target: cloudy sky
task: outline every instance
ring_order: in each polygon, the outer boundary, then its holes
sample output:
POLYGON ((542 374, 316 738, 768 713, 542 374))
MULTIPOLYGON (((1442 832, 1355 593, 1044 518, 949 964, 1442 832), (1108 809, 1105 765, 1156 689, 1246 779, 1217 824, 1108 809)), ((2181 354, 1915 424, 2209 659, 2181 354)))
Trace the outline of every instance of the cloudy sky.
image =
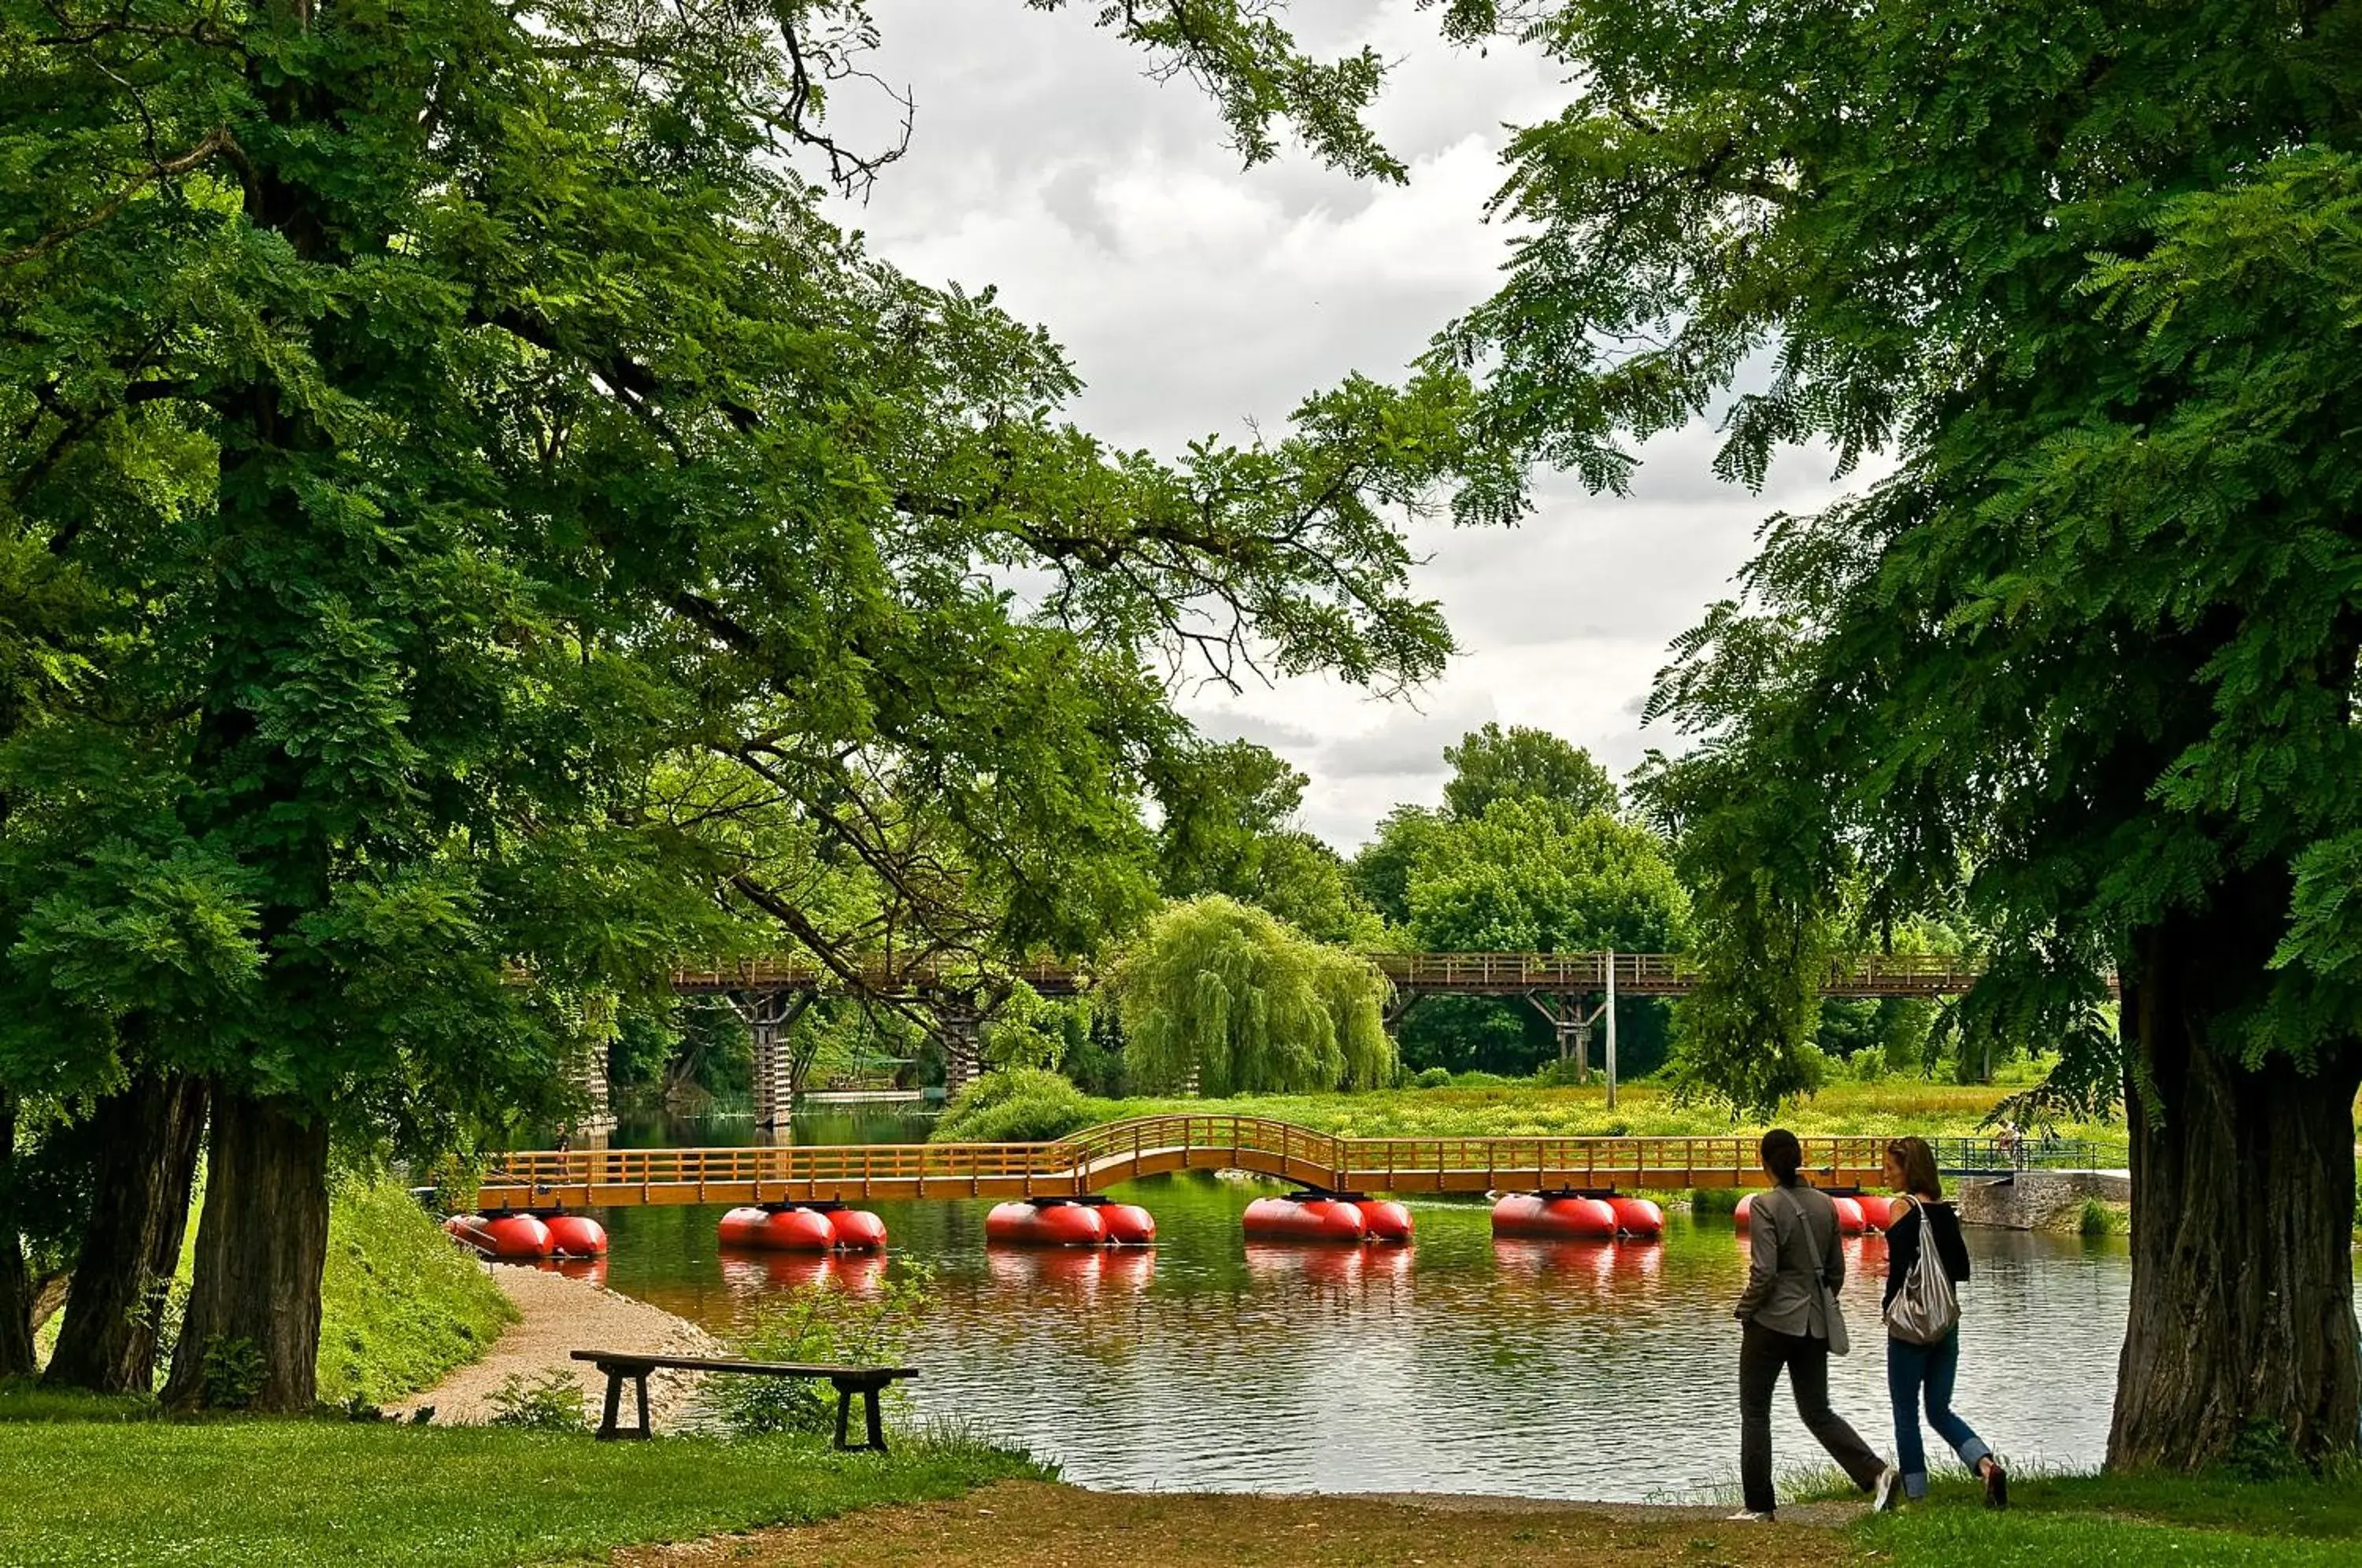
MULTIPOLYGON (((1396 65, 1376 124, 1390 149, 1412 167, 1408 186, 1382 186, 1326 173, 1301 153, 1242 172, 1210 107, 1188 83, 1149 81, 1141 56, 1088 25, 1095 3, 1045 15, 1010 0, 879 0, 879 75, 911 91, 918 105, 913 146, 864 203, 839 214, 908 272, 928 281, 997 285, 1007 308, 1052 330, 1088 383, 1077 420, 1107 440, 1171 453, 1194 436, 1280 426, 1298 399, 1353 370, 1391 376, 1449 319, 1492 292, 1505 237, 1484 220, 1506 126, 1547 117, 1566 97, 1551 65, 1515 46, 1479 55, 1445 48, 1411 0, 1329 0, 1296 8, 1298 35, 1316 48, 1367 39, 1396 65)), ((1304 824, 1350 853, 1394 802, 1440 800, 1443 746, 1486 720, 1545 726, 1584 745, 1618 775, 1667 736, 1641 732, 1638 711, 1669 641, 1727 589, 1762 516, 1833 494, 1827 461, 1790 458, 1758 496, 1712 478, 1713 430, 1703 425, 1653 441, 1631 497, 1591 498, 1571 480, 1544 481, 1537 513, 1516 531, 1418 528, 1419 591, 1440 601, 1465 651, 1443 679, 1412 699, 1383 703, 1324 680, 1194 695, 1184 704, 1206 731, 1267 744, 1311 777, 1304 824)), ((841 96, 839 128, 860 123, 868 107, 841 96)))

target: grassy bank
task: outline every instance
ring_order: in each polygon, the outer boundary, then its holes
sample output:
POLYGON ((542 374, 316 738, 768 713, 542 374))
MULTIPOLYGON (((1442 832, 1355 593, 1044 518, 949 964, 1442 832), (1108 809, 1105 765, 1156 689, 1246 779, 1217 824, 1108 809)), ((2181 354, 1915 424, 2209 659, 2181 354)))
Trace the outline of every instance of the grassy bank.
POLYGON ((1876 1559, 1910 1568, 1978 1564, 1980 1568, 2034 1568, 2070 1562, 2081 1568, 2139 1568, 2164 1562, 2201 1568, 2272 1564, 2276 1568, 2326 1568, 2362 1562, 2362 1471, 2348 1471, 2330 1479, 2252 1482, 2224 1476, 2074 1476, 2028 1479, 2012 1486, 2012 1509, 2003 1515, 1984 1511, 1969 1484, 1938 1485, 1933 1501, 1887 1518, 1865 1518, 1849 1531, 1855 1542, 1876 1559))
MULTIPOLYGON (((1348 1093, 1242 1096, 1220 1099, 1138 1098, 1113 1101, 1070 1093, 1033 1115, 1005 1110, 984 1135, 1054 1137, 1091 1122, 1158 1113, 1233 1113, 1275 1119, 1341 1136, 1400 1137, 1641 1135, 1713 1136, 1760 1132, 1763 1122, 1734 1122, 1727 1111, 1706 1105, 1679 1105, 1662 1085, 1644 1081, 1621 1087, 1618 1106, 1609 1110, 1603 1087, 1564 1088, 1525 1083, 1348 1093)), ((1906 1078, 1832 1084, 1783 1114, 1778 1122, 1804 1134, 1917 1133, 1924 1136, 1974 1136, 1997 1105, 2023 1086, 1964 1086, 1906 1078)), ((2122 1124, 2074 1123, 2053 1128, 2057 1135, 2120 1144, 2125 1135, 2122 1124)), ((962 1136, 958 1123, 948 1118, 938 1137, 962 1136)))
POLYGON ((225 1420, 194 1425, 108 1419, 123 1408, 0 1390, 0 1568, 83 1568, 95 1564, 334 1564, 337 1568, 456 1568, 602 1559, 614 1547, 823 1518, 854 1507, 953 1496, 992 1480, 1041 1474, 1021 1457, 969 1442, 907 1443, 892 1456, 835 1453, 809 1441, 665 1439, 632 1445, 501 1429, 423 1429, 326 1420, 225 1420))
POLYGON ((332 1198, 327 1256, 322 1288, 323 1322, 318 1364, 319 1397, 323 1401, 378 1403, 432 1386, 452 1368, 479 1359, 517 1313, 480 1265, 454 1244, 404 1189, 391 1179, 340 1182, 332 1198))

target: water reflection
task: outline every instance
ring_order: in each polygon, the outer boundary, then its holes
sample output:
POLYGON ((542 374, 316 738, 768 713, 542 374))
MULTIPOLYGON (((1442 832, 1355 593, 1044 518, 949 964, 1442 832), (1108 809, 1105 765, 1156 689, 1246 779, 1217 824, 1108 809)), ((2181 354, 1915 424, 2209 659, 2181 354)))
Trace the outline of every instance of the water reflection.
MULTIPOLYGON (((1245 1244, 1239 1216, 1269 1185, 1195 1176, 1142 1181, 1110 1196, 1145 1205, 1160 1222, 1154 1249, 1007 1250, 983 1244, 983 1201, 877 1204, 895 1241, 890 1259, 721 1253, 713 1233, 720 1208, 612 1209, 611 1283, 726 1332, 793 1285, 823 1279, 858 1287, 905 1259, 934 1269, 933 1307, 913 1346, 920 1410, 967 1420, 1061 1462, 1073 1480, 1099 1486, 1352 1490, 1442 1489, 1628 1499, 1717 1485, 1735 1472, 1736 1328, 1728 1314, 1747 1275, 1747 1243, 1727 1220, 1672 1215, 1663 1243, 1496 1242, 1485 1203, 1432 1198, 1413 1204, 1418 1239, 1408 1246, 1245 1244)), ((2130 1274, 2123 1242, 1974 1231, 1959 1407, 2006 1455, 2092 1465, 2103 1451, 2130 1274)), ((1874 1339, 1883 1240, 1848 1238, 1846 1309, 1864 1347, 1832 1365, 1835 1402, 1876 1444, 1887 1446, 1882 1358, 1874 1339)), ((924 1137, 924 1121, 834 1108, 794 1130, 799 1142, 908 1141, 924 1137)), ((1774 1437, 1784 1458, 1816 1453, 1783 1402, 1774 1437)), ((689 1136, 729 1143, 727 1127, 689 1136)))

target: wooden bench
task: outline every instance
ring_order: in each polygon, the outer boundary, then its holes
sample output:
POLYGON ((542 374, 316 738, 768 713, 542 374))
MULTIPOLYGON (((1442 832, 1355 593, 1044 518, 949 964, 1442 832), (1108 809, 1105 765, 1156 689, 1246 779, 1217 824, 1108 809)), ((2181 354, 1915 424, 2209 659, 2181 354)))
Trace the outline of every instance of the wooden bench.
POLYGON ((647 1376, 654 1370, 673 1369, 709 1373, 829 1379, 838 1395, 834 1444, 839 1450, 861 1448, 886 1452, 879 1401, 882 1390, 899 1379, 917 1377, 917 1368, 770 1363, 595 1350, 572 1351, 571 1360, 590 1363, 608 1378, 602 1425, 596 1435, 600 1441, 651 1438, 647 1397, 647 1376), (619 1429, 618 1419, 622 1383, 628 1376, 635 1385, 638 1421, 636 1430, 619 1429), (850 1403, 855 1393, 863 1397, 867 1442, 858 1445, 847 1442, 850 1403))

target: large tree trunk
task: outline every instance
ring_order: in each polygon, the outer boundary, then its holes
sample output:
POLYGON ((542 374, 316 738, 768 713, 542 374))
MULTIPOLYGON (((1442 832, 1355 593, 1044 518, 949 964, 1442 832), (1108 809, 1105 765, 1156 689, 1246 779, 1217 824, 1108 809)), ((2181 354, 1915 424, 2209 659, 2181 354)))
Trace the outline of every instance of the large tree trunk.
POLYGON ((2311 1460, 2356 1446, 2362 1396, 2352 1273, 2356 1178, 2354 1098, 2362 1083, 2362 1043, 2327 1049, 2308 1073, 2277 1055, 2255 1069, 2242 1066, 2233 1009, 2261 997, 2268 982, 2268 944, 2286 900, 2267 883, 2199 918, 2147 934, 2125 982, 2122 1019, 2131 1075, 2126 1098, 2131 1143, 2133 1290, 2107 1462, 2114 1467, 2192 1469, 2221 1459, 2250 1428, 2311 1460))
POLYGON ((0 1088, 0 1379, 30 1375, 34 1369, 33 1351, 35 1286, 28 1268, 15 1209, 12 1185, 17 1099, 11 1092, 0 1088))
POLYGON ((328 1132, 326 1121, 288 1104, 217 1090, 193 1285, 164 1398, 177 1408, 231 1406, 270 1412, 307 1412, 314 1403, 320 1325, 320 1290, 326 1249, 328 1132))
POLYGON ((59 1339, 44 1376, 46 1382, 113 1393, 149 1391, 152 1385, 163 1300, 180 1260, 204 1124, 204 1082, 187 1076, 142 1074, 121 1092, 102 1101, 93 1121, 100 1141, 89 1218, 84 1230, 59 1339))

